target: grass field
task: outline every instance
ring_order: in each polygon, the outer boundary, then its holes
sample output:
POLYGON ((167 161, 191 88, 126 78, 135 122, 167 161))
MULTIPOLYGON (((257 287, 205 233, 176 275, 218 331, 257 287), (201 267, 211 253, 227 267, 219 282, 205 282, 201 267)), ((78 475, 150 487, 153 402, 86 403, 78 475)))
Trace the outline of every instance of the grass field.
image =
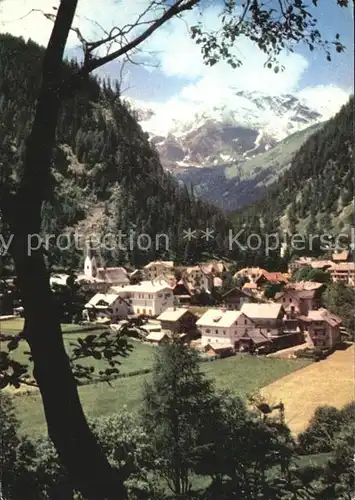
MULTIPOLYGON (((121 373, 126 373, 142 369, 151 367, 153 360, 153 350, 152 346, 138 342, 133 340, 131 343, 133 346, 133 351, 125 358, 118 358, 121 363, 120 370, 121 373)), ((12 351, 11 356, 17 361, 28 365, 30 372, 32 371, 32 362, 28 362, 28 356, 24 353, 29 350, 28 344, 24 341, 20 341, 19 347, 14 351, 12 351)), ((73 348, 73 344, 79 337, 84 338, 87 333, 75 333, 71 334, 63 334, 65 347, 69 355, 73 348)), ((98 370, 109 367, 104 361, 91 358, 80 360, 81 365, 92 365, 98 370)), ((0 350, 5 350, 6 346, 6 342, 0 342, 0 350)), ((90 332, 91 334, 96 332, 90 332)))
POLYGON ((355 399, 354 390, 354 345, 345 350, 337 351, 325 360, 311 364, 302 370, 290 374, 270 384, 262 389, 262 394, 271 402, 282 400, 285 405, 285 412, 286 420, 293 433, 297 434, 305 429, 318 406, 331 405, 340 408, 355 399))
MULTIPOLYGON (((0 332, 4 334, 15 334, 20 332, 23 328, 24 322, 24 318, 15 318, 13 319, 1 320, 0 325, 0 332)), ((84 325, 70 324, 63 324, 61 325, 63 333, 70 331, 71 332, 79 332, 88 328, 84 325)))
MULTIPOLYGON (((228 389, 237 395, 244 396, 259 389, 265 385, 291 372, 307 365, 309 361, 301 360, 284 360, 243 356, 235 356, 230 358, 202 364, 202 368, 208 377, 214 381, 217 388, 222 389, 228 389)), ((150 374, 117 379, 110 384, 101 383, 79 387, 81 400, 86 414, 91 417, 110 414, 125 406, 131 411, 139 410, 142 398, 142 389, 145 380, 149 380, 150 374)), ((31 391, 31 393, 14 395, 14 400, 18 415, 22 424, 22 432, 34 437, 39 436, 45 432, 44 416, 38 391, 31 391)), ((156 348, 146 345, 137 343, 133 353, 122 362, 122 371, 130 371, 150 366, 152 360, 152 355, 156 348)))

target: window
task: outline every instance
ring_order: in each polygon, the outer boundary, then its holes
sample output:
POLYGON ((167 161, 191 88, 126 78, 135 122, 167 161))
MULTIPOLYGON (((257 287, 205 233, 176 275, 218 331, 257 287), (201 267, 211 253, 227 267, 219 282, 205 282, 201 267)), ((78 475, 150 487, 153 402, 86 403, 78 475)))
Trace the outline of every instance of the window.
POLYGON ((140 310, 141 309, 137 308, 137 314, 140 314, 140 310))
POLYGON ((218 334, 218 330, 215 330, 215 333, 218 334))
POLYGON ((206 333, 210 333, 210 329, 206 329, 205 331, 206 333))
POLYGON ((226 331, 224 329, 223 334, 226 335, 226 331))
POLYGON ((248 323, 247 319, 245 319, 244 324, 247 324, 248 323))

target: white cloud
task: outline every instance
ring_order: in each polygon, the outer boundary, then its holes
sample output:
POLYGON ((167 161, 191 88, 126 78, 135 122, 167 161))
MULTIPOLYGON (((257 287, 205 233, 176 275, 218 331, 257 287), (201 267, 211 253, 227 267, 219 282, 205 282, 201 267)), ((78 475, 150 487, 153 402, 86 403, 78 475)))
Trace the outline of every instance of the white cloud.
MULTIPOLYGON (((318 87, 309 87, 300 92, 300 83, 309 66, 309 62, 302 54, 285 52, 279 56, 280 67, 284 66, 284 70, 277 73, 265 67, 266 55, 260 51, 258 47, 249 40, 241 36, 233 53, 242 61, 242 66, 237 69, 233 69, 225 62, 220 62, 210 68, 204 64, 199 46, 190 38, 187 27, 197 23, 199 17, 198 12, 194 11, 185 16, 186 23, 176 20, 155 33, 147 42, 143 48, 154 53, 154 57, 159 60, 161 70, 166 76, 182 78, 183 85, 179 93, 167 103, 170 114, 177 117, 188 113, 192 114, 194 110, 202 107, 225 106, 235 110, 240 103, 235 91, 257 91, 264 94, 275 95, 290 93, 298 94, 311 108, 319 111, 327 118, 335 114, 348 99, 352 89, 345 91, 338 87, 330 85, 318 87)), ((209 29, 217 29, 220 21, 218 7, 215 5, 204 10, 203 19, 209 29)))
MULTIPOLYGON (((55 14, 60 0, 3 0, 0 4, 0 31, 10 33, 16 36, 21 36, 26 39, 30 38, 41 45, 47 45, 52 28, 53 23, 45 17, 43 13, 55 14)), ((144 11, 151 2, 147 0, 113 0, 105 1, 105 5, 96 0, 79 0, 75 18, 73 26, 79 28, 83 36, 88 40, 96 40, 105 37, 101 26, 107 31, 117 25, 122 27, 129 23, 134 23, 140 13, 144 11)), ((72 48, 81 46, 75 33, 71 32, 68 39, 67 48, 72 48)), ((142 20, 147 19, 146 15, 142 20)))
POLYGON ((353 89, 344 90, 338 87, 331 85, 320 85, 313 87, 307 87, 298 92, 298 97, 302 99, 306 104, 312 108, 317 110, 323 114, 325 119, 328 119, 338 112, 341 106, 346 104, 353 89))
MULTIPOLYGON (((233 106, 236 90, 257 91, 268 94, 278 95, 286 93, 298 93, 301 79, 307 69, 309 64, 306 58, 296 53, 280 55, 280 63, 287 69, 277 74, 264 67, 266 56, 248 40, 239 38, 235 53, 244 64, 235 70, 223 61, 210 68, 204 64, 199 46, 189 37, 188 27, 203 19, 206 29, 216 29, 219 25, 220 6, 212 2, 203 11, 203 18, 198 9, 187 12, 183 20, 175 19, 155 32, 142 46, 143 52, 135 56, 146 61, 156 60, 159 64, 160 70, 165 76, 181 80, 181 90, 169 100, 168 112, 180 117, 190 111, 192 105, 199 106, 206 104, 210 106, 227 105, 233 106)), ((121 26, 135 21, 137 17, 149 4, 151 0, 105 0, 105 8, 96 0, 79 0, 74 26, 79 27, 86 39, 93 40, 103 37, 99 24, 109 31, 117 23, 121 26)), ((60 0, 3 0, 0 4, 0 31, 7 31, 15 35, 31 39, 43 45, 47 44, 53 24, 38 11, 27 15, 33 8, 46 12, 55 13, 54 7, 58 6, 60 0)), ((315 108, 328 108, 334 114, 347 99, 349 93, 331 85, 305 89, 298 94, 315 108)), ((79 42, 73 31, 68 38, 67 48, 79 47, 79 42)), ((151 14, 145 18, 153 18, 151 14)), ((130 35, 137 34, 137 30, 130 35)))

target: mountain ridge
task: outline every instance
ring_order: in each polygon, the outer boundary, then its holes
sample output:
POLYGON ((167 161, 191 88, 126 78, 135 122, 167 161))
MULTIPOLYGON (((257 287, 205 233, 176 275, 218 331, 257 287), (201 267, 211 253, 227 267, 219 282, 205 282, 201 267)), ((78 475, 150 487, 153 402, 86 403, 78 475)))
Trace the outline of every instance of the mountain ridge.
POLYGON ((179 106, 159 103, 148 104, 126 98, 132 107, 141 126, 149 135, 150 139, 157 149, 164 167, 169 170, 174 171, 181 168, 210 166, 223 164, 227 161, 232 162, 266 151, 288 136, 312 125, 329 119, 333 111, 324 109, 320 112, 312 108, 305 99, 289 94, 274 96, 257 92, 236 91, 231 102, 215 106, 191 104, 186 112, 184 105, 179 106))

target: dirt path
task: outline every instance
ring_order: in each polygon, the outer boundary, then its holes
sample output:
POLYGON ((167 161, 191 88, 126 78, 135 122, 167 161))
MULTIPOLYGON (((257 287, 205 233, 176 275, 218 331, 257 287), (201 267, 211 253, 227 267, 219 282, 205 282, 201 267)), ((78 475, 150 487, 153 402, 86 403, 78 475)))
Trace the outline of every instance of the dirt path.
POLYGON ((343 351, 337 351, 325 360, 315 363, 282 378, 263 388, 261 392, 271 404, 281 401, 285 404, 286 421, 294 435, 304 431, 317 406, 330 405, 339 408, 355 399, 354 386, 354 358, 355 352, 354 345, 343 351))

